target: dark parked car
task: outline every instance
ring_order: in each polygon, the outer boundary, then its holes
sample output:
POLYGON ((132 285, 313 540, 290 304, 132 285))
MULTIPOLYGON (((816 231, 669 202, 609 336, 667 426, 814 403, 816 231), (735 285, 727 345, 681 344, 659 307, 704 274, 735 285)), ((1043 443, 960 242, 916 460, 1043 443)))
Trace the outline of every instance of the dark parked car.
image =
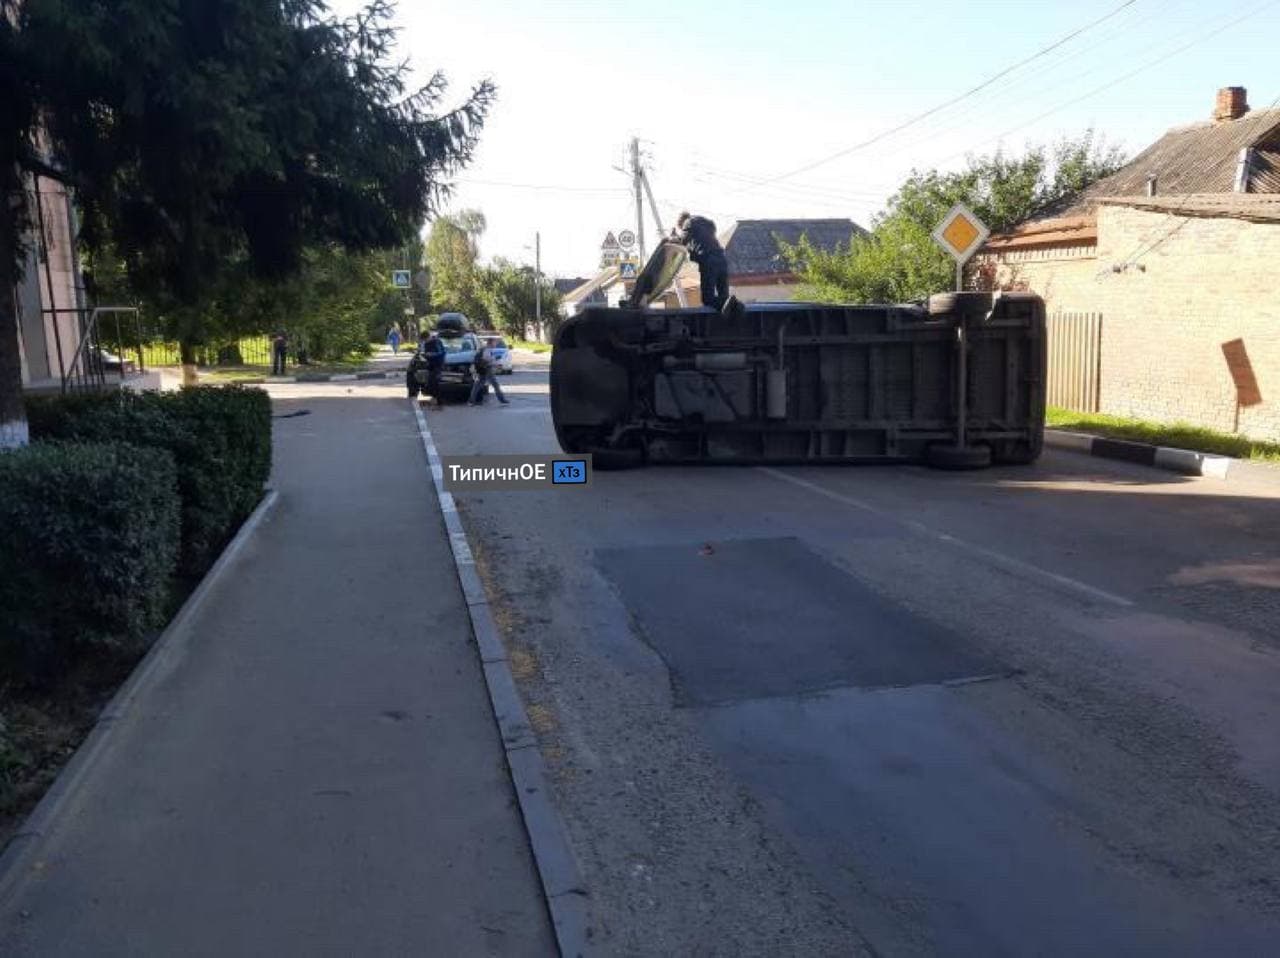
POLYGON ((411 398, 420 394, 431 395, 442 401, 445 397, 466 398, 474 382, 474 361, 479 339, 469 328, 466 317, 457 313, 447 313, 441 315, 436 327, 436 335, 445 350, 437 384, 432 386, 428 359, 421 345, 411 358, 406 377, 408 393, 411 398))

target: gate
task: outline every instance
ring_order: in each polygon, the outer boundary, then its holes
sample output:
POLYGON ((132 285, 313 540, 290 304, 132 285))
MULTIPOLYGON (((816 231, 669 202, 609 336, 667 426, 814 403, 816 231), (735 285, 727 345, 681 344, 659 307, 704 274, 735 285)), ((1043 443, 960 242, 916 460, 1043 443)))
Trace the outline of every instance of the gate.
POLYGON ((1048 364, 1047 405, 1085 413, 1094 413, 1100 411, 1101 359, 1103 316, 1098 313, 1060 311, 1049 317, 1047 325, 1048 364))

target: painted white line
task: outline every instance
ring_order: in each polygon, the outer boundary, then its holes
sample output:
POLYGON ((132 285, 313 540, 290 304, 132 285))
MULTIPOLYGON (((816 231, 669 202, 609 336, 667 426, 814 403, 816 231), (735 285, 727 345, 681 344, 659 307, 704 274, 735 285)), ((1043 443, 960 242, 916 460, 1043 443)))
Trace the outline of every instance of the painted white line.
POLYGON ((905 519, 898 515, 771 467, 757 467, 759 471, 778 479, 806 489, 817 494, 884 519, 903 525, 922 537, 943 543, 957 550, 979 557, 1014 576, 1027 578, 1067 589, 1083 596, 1120 607, 1132 607, 1135 602, 1075 579, 1046 570, 1021 560, 936 530, 918 521, 905 519))

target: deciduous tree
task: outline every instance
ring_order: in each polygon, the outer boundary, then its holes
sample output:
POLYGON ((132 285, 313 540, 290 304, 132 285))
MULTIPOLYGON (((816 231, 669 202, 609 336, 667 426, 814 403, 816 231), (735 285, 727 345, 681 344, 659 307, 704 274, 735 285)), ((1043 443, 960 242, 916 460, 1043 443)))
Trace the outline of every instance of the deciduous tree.
POLYGON ((961 172, 914 171, 891 198, 869 235, 856 238, 849 247, 832 251, 820 250, 803 238, 796 245, 781 244, 785 256, 802 278, 804 297, 826 302, 905 302, 954 286, 954 261, 932 240, 931 233, 955 202, 964 202, 995 232, 1006 230, 1036 213, 1051 210, 1094 181, 1115 171, 1124 163, 1120 150, 1097 142, 1091 130, 1078 138, 1064 140, 1048 148, 1037 146, 1014 158, 1001 152, 971 159, 961 172))

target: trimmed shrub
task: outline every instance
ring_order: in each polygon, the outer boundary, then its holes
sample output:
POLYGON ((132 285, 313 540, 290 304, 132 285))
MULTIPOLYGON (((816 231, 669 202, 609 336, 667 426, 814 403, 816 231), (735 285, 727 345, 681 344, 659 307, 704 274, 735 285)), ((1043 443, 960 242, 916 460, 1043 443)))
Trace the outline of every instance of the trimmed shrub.
POLYGON ((257 505, 269 480, 272 461, 272 416, 270 398, 264 390, 239 386, 188 388, 163 398, 176 409, 181 421, 208 447, 220 446, 215 457, 227 471, 230 479, 229 521, 223 531, 224 537, 232 533, 257 505))
POLYGON ((261 390, 238 387, 200 387, 172 393, 115 393, 47 398, 29 401, 27 410, 32 438, 101 442, 122 441, 169 450, 177 463, 182 523, 180 571, 187 576, 201 575, 233 532, 259 501, 271 469, 271 414, 269 397, 261 390))
POLYGON ((179 506, 175 460, 167 451, 118 443, 41 443, 0 454, 0 529, 4 529, 4 548, 0 550, 0 661, 14 674, 43 680, 88 646, 136 647, 165 619, 179 546, 179 506))

